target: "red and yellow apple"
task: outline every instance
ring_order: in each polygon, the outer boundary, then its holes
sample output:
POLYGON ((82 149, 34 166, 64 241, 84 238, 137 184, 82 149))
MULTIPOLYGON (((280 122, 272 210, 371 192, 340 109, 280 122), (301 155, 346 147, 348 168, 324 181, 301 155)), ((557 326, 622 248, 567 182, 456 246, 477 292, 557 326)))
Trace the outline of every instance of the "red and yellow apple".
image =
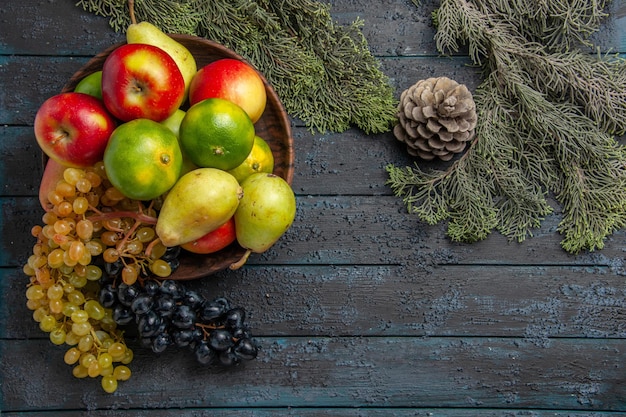
POLYGON ((189 89, 190 106, 208 98, 221 98, 233 102, 243 108, 254 124, 261 117, 266 105, 266 92, 264 83, 258 72, 250 65, 242 61, 229 58, 224 58, 212 62, 201 68, 192 79, 189 89))
POLYGON ((231 217, 228 221, 216 229, 193 241, 181 245, 181 248, 193 253, 200 254, 207 254, 216 252, 228 246, 236 240, 234 217, 231 217))
POLYGON ((175 61, 163 50, 155 46, 146 44, 123 44, 110 53, 103 64, 102 71, 102 99, 107 109, 117 118, 125 122, 140 118, 150 119, 159 122, 173 114, 183 102, 185 91, 184 79, 175 61))
POLYGON ((34 124, 34 131, 37 142, 44 153, 62 165, 76 167, 85 167, 90 166, 101 160, 110 136, 116 126, 116 122, 106 109, 100 100, 90 95, 76 92, 67 92, 50 97, 41 105, 36 114, 34 124))

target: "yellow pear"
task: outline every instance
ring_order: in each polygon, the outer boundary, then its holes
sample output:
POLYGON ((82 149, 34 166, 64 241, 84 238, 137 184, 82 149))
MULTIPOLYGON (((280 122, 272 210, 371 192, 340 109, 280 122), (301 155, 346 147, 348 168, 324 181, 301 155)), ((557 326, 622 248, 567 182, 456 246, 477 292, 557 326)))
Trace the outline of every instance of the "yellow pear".
POLYGON ((230 219, 235 212, 242 196, 242 190, 238 182, 230 173, 214 168, 198 168, 183 175, 169 191, 159 213, 155 230, 163 245, 168 247, 185 244, 197 239, 214 230, 230 219))
POLYGON ((197 71, 197 64, 191 52, 183 45, 166 34, 154 25, 143 20, 142 22, 130 24, 127 30, 126 37, 127 43, 136 43, 149 44, 161 48, 173 58, 177 65, 183 77, 185 84, 185 97, 187 97, 189 86, 193 77, 197 71))
POLYGON ((250 253, 262 253, 271 247, 290 227, 295 218, 296 212, 296 200, 292 188, 282 177, 269 173, 254 173, 246 178, 241 184, 243 195, 234 215, 237 241, 246 251, 242 258, 230 266, 231 269, 237 269, 245 263, 250 253))

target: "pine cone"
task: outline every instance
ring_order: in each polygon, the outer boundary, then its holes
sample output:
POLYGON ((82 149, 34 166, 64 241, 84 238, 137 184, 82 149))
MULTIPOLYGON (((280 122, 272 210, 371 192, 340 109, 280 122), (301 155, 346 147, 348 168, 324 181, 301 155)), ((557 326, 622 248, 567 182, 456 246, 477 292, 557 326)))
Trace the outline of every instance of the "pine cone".
POLYGON ((454 155, 463 151, 467 142, 473 138, 477 119, 476 108, 472 95, 465 85, 460 84, 446 77, 439 77, 419 81, 401 94, 397 116, 399 120, 393 131, 396 138, 401 141, 406 143, 408 153, 426 160, 431 160, 437 157, 445 161, 452 159, 454 155))

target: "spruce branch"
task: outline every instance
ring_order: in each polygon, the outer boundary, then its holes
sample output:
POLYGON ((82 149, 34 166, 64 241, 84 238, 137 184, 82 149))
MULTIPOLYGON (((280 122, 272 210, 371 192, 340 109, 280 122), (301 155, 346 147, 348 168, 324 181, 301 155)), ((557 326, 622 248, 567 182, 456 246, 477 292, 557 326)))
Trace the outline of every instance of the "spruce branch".
MULTIPOLYGON (((181 33, 199 36, 221 43, 244 57, 259 69, 273 86, 290 115, 303 121, 311 130, 341 132, 353 125, 368 133, 380 133, 389 131, 395 119, 396 101, 388 79, 381 70, 379 63, 371 53, 362 31, 363 21, 358 19, 348 25, 340 25, 332 20, 329 5, 311 0, 255 0, 210 1, 206 0, 135 0, 135 11, 138 20, 148 21, 168 33, 181 33)), ((117 31, 124 31, 130 22, 124 0, 78 0, 77 5, 90 12, 107 17, 112 28, 117 31)))
POLYGON ((481 229, 497 230, 511 239, 524 241, 553 209, 547 199, 551 194, 561 206, 563 214, 557 230, 563 235, 561 246, 570 253, 602 248, 607 236, 626 225, 626 150, 612 136, 626 132, 626 61, 615 56, 592 55, 581 48, 590 46, 588 39, 599 27, 608 1, 585 0, 548 2, 536 0, 442 0, 437 13, 436 45, 442 53, 456 52, 465 44, 473 62, 482 67, 485 78, 474 94, 478 117, 475 141, 464 156, 444 171, 422 171, 419 166, 402 169, 390 165, 388 183, 396 195, 402 197, 408 208, 429 223, 449 220, 448 233, 455 240, 476 241, 490 233, 475 233, 481 229))

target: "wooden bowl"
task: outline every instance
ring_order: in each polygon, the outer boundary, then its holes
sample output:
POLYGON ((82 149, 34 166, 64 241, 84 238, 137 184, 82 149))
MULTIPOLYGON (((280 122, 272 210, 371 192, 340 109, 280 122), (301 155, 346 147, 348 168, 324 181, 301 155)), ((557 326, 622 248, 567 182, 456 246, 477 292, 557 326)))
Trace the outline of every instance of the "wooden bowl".
MULTIPOLYGON (((294 171, 294 151, 289 118, 278 96, 263 74, 259 73, 265 85, 267 98, 266 107, 261 117, 255 124, 255 133, 266 141, 272 150, 274 158, 274 174, 283 178, 291 185, 294 171)), ((187 280, 201 278, 227 268, 233 263, 239 260, 244 254, 245 250, 235 242, 221 251, 204 255, 195 254, 182 250, 179 258, 180 266, 169 278, 179 280, 187 280)), ((194 36, 174 34, 170 36, 188 48, 195 58, 199 69, 213 61, 224 58, 232 58, 248 62, 244 58, 229 49, 218 43, 194 36)), ((101 70, 104 62, 108 55, 116 48, 124 43, 119 43, 110 47, 93 57, 89 62, 73 75, 64 87, 63 92, 73 91, 79 81, 89 74, 101 70)))

